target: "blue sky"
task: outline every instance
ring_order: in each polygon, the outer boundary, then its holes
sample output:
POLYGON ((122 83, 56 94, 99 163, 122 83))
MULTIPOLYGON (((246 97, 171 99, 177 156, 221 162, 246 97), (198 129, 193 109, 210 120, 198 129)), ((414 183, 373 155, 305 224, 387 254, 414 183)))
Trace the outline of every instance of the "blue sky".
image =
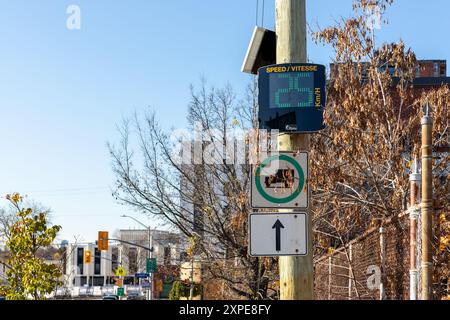
MULTIPOLYGON (((0 179, 1 205, 5 204, 4 195, 8 192, 18 191, 53 209, 53 222, 64 227, 59 238, 73 240, 74 235, 81 236, 82 241, 94 241, 98 230, 114 230, 119 228, 138 227, 133 221, 118 217, 123 213, 134 214, 128 209, 115 203, 109 191, 114 181, 106 143, 118 141, 116 126, 122 119, 136 111, 141 112, 150 106, 155 109, 164 127, 183 127, 189 96, 189 84, 196 83, 203 74, 212 85, 220 86, 230 82, 239 93, 244 89, 250 77, 239 72, 255 22, 256 0, 112 0, 0 0, 0 179), (81 8, 81 30, 66 29, 67 7, 74 4, 81 8)), ((414 49, 420 59, 450 59, 450 48, 447 32, 450 28, 450 21, 446 16, 450 8, 448 0, 398 0, 388 11, 389 24, 379 31, 378 41, 395 41, 401 38, 414 49)), ((308 0, 308 21, 312 28, 328 26, 341 16, 349 16, 352 0, 308 0)), ((309 43, 309 57, 313 62, 328 64, 332 55, 328 48, 309 43)), ((274 25, 274 0, 265 0, 264 26, 271 29, 274 25)), ((143 222, 156 227, 157 223, 135 214, 143 222)))

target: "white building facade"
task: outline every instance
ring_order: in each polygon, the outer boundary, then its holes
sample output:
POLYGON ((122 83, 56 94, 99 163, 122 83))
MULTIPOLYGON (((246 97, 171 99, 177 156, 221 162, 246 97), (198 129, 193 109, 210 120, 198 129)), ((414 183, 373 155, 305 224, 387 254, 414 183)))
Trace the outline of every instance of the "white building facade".
POLYGON ((100 251, 96 244, 80 244, 75 245, 68 245, 66 253, 66 265, 65 280, 69 287, 81 287, 85 286, 92 287, 98 287, 113 286, 114 282, 115 270, 117 267, 118 262, 113 254, 114 250, 114 246, 109 246, 108 251, 100 251), (88 249, 92 255, 92 263, 85 263, 84 255, 88 249))

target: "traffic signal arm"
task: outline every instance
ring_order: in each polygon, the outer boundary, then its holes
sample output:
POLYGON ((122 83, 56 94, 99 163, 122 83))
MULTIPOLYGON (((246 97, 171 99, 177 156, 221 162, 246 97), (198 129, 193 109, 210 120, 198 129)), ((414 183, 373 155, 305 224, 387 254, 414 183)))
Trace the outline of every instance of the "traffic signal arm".
POLYGON ((104 251, 108 250, 108 242, 109 240, 116 241, 134 246, 142 248, 151 252, 153 252, 153 248, 149 248, 138 244, 122 240, 116 239, 112 239, 108 238, 108 232, 104 231, 99 231, 98 234, 98 240, 97 244, 100 251, 104 251))
POLYGON ((113 239, 111 238, 107 240, 116 241, 123 243, 133 246, 141 248, 149 251, 152 252, 154 251, 154 249, 153 247, 151 248, 134 243, 122 240, 117 239, 113 239))

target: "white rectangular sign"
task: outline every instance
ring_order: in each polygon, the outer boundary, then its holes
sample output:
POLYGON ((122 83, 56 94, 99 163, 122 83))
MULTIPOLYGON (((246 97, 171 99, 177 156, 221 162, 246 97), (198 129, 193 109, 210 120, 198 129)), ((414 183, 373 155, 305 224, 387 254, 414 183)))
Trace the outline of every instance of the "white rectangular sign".
POLYGON ((254 166, 252 171, 251 198, 251 207, 257 209, 266 208, 279 209, 283 208, 288 209, 306 209, 309 207, 308 168, 308 152, 280 152, 277 154, 269 156, 262 160, 258 166, 254 166))
POLYGON ((305 256, 308 254, 307 235, 307 213, 264 213, 262 214, 251 214, 249 218, 249 254, 253 257, 298 256, 305 256))

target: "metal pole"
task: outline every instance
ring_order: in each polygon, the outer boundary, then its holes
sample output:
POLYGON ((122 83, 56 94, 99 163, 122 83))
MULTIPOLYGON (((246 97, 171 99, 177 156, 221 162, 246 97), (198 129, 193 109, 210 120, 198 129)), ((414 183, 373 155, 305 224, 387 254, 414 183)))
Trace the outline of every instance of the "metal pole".
POLYGON ((331 254, 328 260, 328 300, 331 300, 331 296, 332 290, 331 291, 332 277, 332 267, 333 259, 332 261, 332 256, 331 254))
POLYGON ((432 186, 433 182, 432 163, 432 136, 433 120, 430 114, 430 108, 428 102, 427 102, 422 120, 421 119, 422 131, 422 197, 421 208, 422 214, 421 218, 422 224, 422 238, 421 236, 422 244, 421 270, 422 290, 422 300, 432 300, 432 248, 431 244, 432 238, 432 226, 433 204, 433 193, 432 186))
MULTIPOLYGON (((95 252, 93 247, 89 245, 87 247, 90 252, 91 252, 91 263, 88 263, 87 266, 87 284, 88 284, 87 289, 87 293, 89 296, 91 289, 91 267, 92 263, 93 255, 92 253, 95 252)), ((95 263, 95 260, 94 261, 95 263)))
MULTIPOLYGON (((306 0, 276 0, 276 24, 277 46, 277 63, 303 63, 307 62, 306 22, 306 0)), ((280 300, 313 300, 313 271, 312 238, 312 220, 310 214, 311 210, 307 210, 308 244, 308 249, 309 255, 305 257, 280 257, 279 261, 280 281, 280 300)), ((309 151, 310 138, 308 134, 281 134, 278 139, 279 147, 279 151, 309 151)))
POLYGON ((349 256, 349 260, 348 277, 348 300, 352 300, 352 292, 353 274, 351 264, 353 260, 353 251, 352 244, 350 243, 348 251, 349 256))
POLYGON ((384 288, 386 269, 386 255, 385 234, 385 228, 381 225, 379 229, 380 238, 380 250, 381 270, 381 276, 379 288, 379 300, 384 300, 385 298, 385 286, 384 288))
MULTIPOLYGON (((124 246, 120 245, 119 250, 119 256, 120 266, 123 266, 123 247, 124 246)), ((118 290, 124 286, 123 279, 123 277, 119 275, 119 283, 118 290)), ((122 297, 119 297, 119 300, 122 300, 122 297)))
POLYGON ((410 176, 410 206, 409 210, 410 214, 410 300, 417 300, 418 286, 417 256, 417 231, 418 219, 419 215, 418 210, 419 193, 420 189, 421 174, 419 172, 418 161, 415 157, 410 176))
MULTIPOLYGON (((151 230, 151 228, 148 228, 149 240, 149 245, 152 250, 149 252, 150 259, 153 259, 153 238, 151 230)), ((153 300, 153 296, 154 282, 153 272, 151 273, 150 274, 150 281, 151 281, 150 285, 149 296, 149 300, 153 300)))
POLYGON ((191 268, 190 283, 191 281, 190 288, 190 293, 189 300, 193 300, 194 288, 194 255, 192 255, 191 264, 191 268))

